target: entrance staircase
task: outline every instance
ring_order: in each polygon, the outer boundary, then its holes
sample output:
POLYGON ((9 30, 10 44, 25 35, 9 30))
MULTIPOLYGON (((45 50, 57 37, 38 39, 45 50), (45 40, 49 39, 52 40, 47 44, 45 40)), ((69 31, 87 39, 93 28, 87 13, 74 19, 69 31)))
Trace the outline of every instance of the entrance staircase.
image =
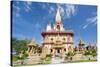
POLYGON ((54 64, 59 63, 63 63, 64 62, 64 58, 61 57, 61 55, 55 55, 55 57, 52 57, 52 63, 54 64))

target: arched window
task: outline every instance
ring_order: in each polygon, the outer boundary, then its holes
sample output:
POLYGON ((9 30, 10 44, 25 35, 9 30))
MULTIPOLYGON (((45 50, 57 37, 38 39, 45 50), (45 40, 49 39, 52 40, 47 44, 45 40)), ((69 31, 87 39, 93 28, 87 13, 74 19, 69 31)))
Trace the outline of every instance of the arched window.
POLYGON ((66 52, 66 48, 64 48, 65 53, 66 52))
POLYGON ((53 52, 52 48, 51 50, 51 54, 53 52))

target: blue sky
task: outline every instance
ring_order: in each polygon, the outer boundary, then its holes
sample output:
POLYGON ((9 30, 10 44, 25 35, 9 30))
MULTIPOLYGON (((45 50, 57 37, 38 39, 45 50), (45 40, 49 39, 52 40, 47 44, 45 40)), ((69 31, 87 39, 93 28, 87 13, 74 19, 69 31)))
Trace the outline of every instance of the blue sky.
POLYGON ((67 31, 67 29, 72 29, 74 32, 74 36, 73 41, 74 39, 74 43, 76 46, 79 41, 79 39, 81 39, 88 45, 90 43, 94 43, 94 45, 97 41, 97 8, 96 6, 88 5, 80 5, 70 4, 50 3, 37 2, 21 1, 13 1, 12 4, 12 36, 19 39, 27 39, 31 40, 33 38, 35 39, 36 43, 41 44, 42 42, 42 38, 41 33, 46 27, 48 23, 51 23, 53 27, 54 22, 55 24, 55 18, 57 9, 59 6, 61 16, 62 18, 62 22, 64 26, 64 27, 67 31))

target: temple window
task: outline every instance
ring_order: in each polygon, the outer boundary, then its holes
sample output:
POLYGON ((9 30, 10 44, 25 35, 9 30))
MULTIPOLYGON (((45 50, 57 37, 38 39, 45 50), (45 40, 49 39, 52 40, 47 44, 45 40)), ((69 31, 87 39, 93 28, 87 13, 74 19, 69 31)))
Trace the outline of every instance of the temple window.
POLYGON ((53 52, 52 48, 51 50, 51 54, 53 52))
POLYGON ((53 41, 53 38, 50 39, 53 41))
POLYGON ((64 50, 66 53, 66 48, 64 50))
POLYGON ((57 53, 60 53, 60 49, 57 49, 57 53))
POLYGON ((67 39, 63 38, 64 41, 67 39))

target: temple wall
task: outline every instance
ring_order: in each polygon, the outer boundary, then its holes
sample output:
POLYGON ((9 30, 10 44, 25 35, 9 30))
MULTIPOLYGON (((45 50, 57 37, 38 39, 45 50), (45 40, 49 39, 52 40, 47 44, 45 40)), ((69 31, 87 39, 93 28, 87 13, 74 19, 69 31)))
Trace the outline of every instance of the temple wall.
POLYGON ((73 40, 72 36, 68 35, 69 36, 61 35, 63 36, 58 35, 60 36, 54 35, 46 35, 44 39, 43 38, 43 42, 49 43, 57 41, 59 38, 59 41, 64 42, 73 42, 73 40))
MULTIPOLYGON (((62 44, 58 46, 63 46, 64 48, 59 51, 63 53, 65 53, 63 54, 70 52, 68 51, 73 51, 73 39, 71 35, 66 35, 68 36, 63 35, 59 36, 61 35, 57 36, 59 35, 46 35, 44 39, 43 38, 44 43, 55 43, 53 44, 45 44, 44 47, 45 47, 44 50, 45 54, 51 54, 51 49, 52 46, 56 46, 55 42, 56 44, 56 41, 61 41, 61 43, 66 42, 66 43, 69 42, 71 43, 67 44, 62 44)), ((53 52, 52 53, 54 53, 55 49, 52 49, 53 52)))

